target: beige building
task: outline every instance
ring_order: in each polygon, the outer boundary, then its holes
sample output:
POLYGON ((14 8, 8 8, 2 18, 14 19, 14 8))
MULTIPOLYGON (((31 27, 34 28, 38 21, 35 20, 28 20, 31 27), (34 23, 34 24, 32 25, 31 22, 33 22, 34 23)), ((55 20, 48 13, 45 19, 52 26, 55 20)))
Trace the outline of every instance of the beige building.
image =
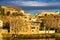
POLYGON ((23 15, 24 11, 23 10, 15 7, 16 8, 9 6, 1 6, 2 10, 3 8, 4 14, 8 14, 9 12, 10 15, 14 14, 18 13, 16 14, 21 14, 22 13, 23 15))
POLYGON ((38 34, 39 33, 40 23, 41 22, 35 22, 33 21, 30 26, 31 28, 31 34, 38 34))
POLYGON ((58 12, 53 12, 47 11, 43 11, 38 15, 41 16, 45 16, 46 14, 49 15, 58 15, 60 13, 58 12))
POLYGON ((60 18, 56 19, 58 20, 58 24, 57 22, 59 29, 60 27, 60 18))
POLYGON ((3 22, 4 21, 0 20, 0 27, 3 27, 3 22))
MULTIPOLYGON (((3 24, 4 21, 4 23, 9 22, 10 26, 10 34, 38 34, 40 31, 41 33, 40 29, 42 24, 41 24, 43 21, 43 27, 53 28, 55 28, 60 27, 60 18, 57 18, 56 15, 59 15, 59 12, 55 12, 43 11, 39 14, 32 16, 32 15, 28 13, 24 13, 24 11, 20 9, 15 8, 17 9, 14 8, 2 6, 3 9, 4 7, 4 13, 7 14, 5 13, 10 13, 10 15, 8 16, 2 16, 3 23, 1 20, 0 22, 0 26, 4 25, 3 24), (46 14, 48 15, 50 16, 46 16, 46 14), (52 14, 52 15, 51 16, 51 14, 52 14), (15 15, 15 16, 14 17, 14 15, 15 15), (18 15, 18 16, 17 17, 17 15, 18 15)), ((43 28, 43 29, 44 29, 45 28, 43 28)), ((43 32, 44 32, 44 31, 43 30, 43 32)))

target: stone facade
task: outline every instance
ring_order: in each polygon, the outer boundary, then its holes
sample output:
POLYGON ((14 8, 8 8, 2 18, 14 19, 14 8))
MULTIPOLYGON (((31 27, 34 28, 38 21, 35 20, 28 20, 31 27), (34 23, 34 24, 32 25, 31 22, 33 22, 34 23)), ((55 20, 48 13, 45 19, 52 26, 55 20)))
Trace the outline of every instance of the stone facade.
POLYGON ((3 25, 4 23, 4 27, 7 22, 11 25, 9 25, 10 29, 10 32, 8 33, 13 34, 38 34, 40 30, 46 30, 47 29, 48 30, 50 28, 55 28, 53 29, 60 28, 60 19, 59 12, 41 12, 41 14, 38 14, 33 16, 30 14, 26 13, 25 14, 23 10, 19 9, 19 10, 14 8, 8 7, 6 7, 2 6, 3 9, 4 7, 4 11, 5 15, 3 17, 2 15, 0 19, 4 22, 3 25), (8 13, 6 12, 10 13, 9 16, 5 14, 8 13), (9 11, 10 12, 8 12, 8 11, 9 11), (47 14, 47 15, 46 16, 46 14, 47 14), (52 14, 52 15, 51 16, 51 14, 52 14))

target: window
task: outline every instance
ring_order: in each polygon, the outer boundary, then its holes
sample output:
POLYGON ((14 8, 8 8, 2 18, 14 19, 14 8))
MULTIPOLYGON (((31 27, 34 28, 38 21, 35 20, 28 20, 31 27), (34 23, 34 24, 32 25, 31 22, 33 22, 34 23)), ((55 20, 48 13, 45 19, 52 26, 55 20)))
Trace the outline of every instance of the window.
POLYGON ((38 27, 37 28, 38 30, 38 27))
POLYGON ((10 15, 10 11, 8 11, 6 15, 9 16, 10 15))
POLYGON ((54 30, 54 28, 50 28, 50 30, 54 30))
POLYGON ((31 20, 31 18, 28 19, 31 20))
POLYGON ((39 16, 37 17, 41 18, 43 17, 39 16))
POLYGON ((31 31, 34 32, 34 30, 31 31))
POLYGON ((26 18, 28 17, 23 17, 26 18))
POLYGON ((31 29, 35 29, 35 27, 31 27, 31 29))
POLYGON ((47 13, 44 15, 47 16, 47 13))

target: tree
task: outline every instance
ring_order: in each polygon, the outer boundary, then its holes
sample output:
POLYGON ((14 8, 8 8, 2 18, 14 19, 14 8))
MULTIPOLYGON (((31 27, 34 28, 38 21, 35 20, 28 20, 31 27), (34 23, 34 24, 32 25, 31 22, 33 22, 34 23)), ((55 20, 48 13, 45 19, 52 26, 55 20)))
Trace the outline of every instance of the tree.
POLYGON ((42 24, 40 26, 40 30, 43 30, 44 26, 44 22, 39 23, 42 24))
POLYGON ((6 22, 3 27, 3 29, 7 29, 9 33, 10 31, 10 24, 7 22, 6 22))

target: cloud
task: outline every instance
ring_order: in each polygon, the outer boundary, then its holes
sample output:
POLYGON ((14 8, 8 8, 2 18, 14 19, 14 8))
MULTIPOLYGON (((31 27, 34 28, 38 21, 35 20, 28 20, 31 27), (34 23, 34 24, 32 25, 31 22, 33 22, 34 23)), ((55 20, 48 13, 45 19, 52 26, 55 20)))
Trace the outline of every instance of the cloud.
POLYGON ((60 0, 59 2, 56 0, 55 1, 57 2, 54 2, 54 0, 51 0, 50 2, 47 0, 40 0, 36 1, 36 0, 31 1, 33 0, 28 0, 24 1, 24 0, 23 1, 19 0, 14 0, 16 1, 13 0, 9 1, 4 1, 0 2, 0 4, 4 5, 8 5, 19 6, 60 6, 60 0))
POLYGON ((21 1, 23 2, 17 1, 10 1, 10 3, 20 6, 59 6, 60 4, 60 2, 44 2, 32 1, 21 1))

